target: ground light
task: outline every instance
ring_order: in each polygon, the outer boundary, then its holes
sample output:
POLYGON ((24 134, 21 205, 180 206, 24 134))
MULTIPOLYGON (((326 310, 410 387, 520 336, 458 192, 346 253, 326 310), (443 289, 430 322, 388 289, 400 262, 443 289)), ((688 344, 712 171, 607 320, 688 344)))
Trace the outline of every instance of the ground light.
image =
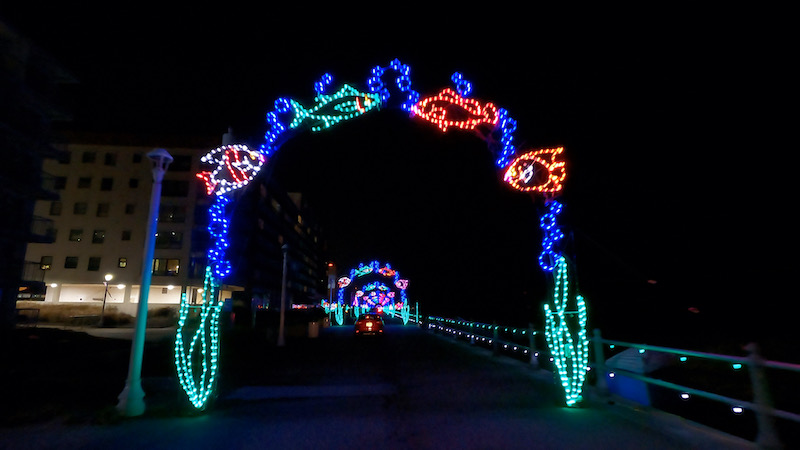
MULTIPOLYGON (((182 298, 178 331, 176 335, 176 362, 181 383, 196 408, 204 408, 213 388, 218 354, 218 319, 220 304, 214 291, 231 271, 231 264, 226 255, 228 247, 228 194, 247 185, 263 168, 282 143, 298 132, 320 132, 383 108, 398 107, 409 114, 410 119, 429 122, 444 132, 469 132, 486 141, 500 176, 509 187, 532 196, 544 196, 547 212, 540 223, 545 235, 539 262, 545 272, 556 273, 556 287, 552 305, 546 306, 548 344, 558 367, 568 406, 579 402, 587 368, 586 305, 581 295, 568 295, 568 264, 562 249, 563 232, 557 218, 563 206, 554 199, 562 190, 566 172, 562 147, 547 149, 518 148, 514 140, 517 123, 507 110, 493 103, 471 98, 472 86, 458 71, 451 78, 453 85, 425 98, 412 87, 410 67, 396 59, 385 66, 376 66, 369 73, 364 92, 348 83, 335 89, 332 76, 326 73, 313 86, 316 95, 313 102, 304 104, 292 98, 278 98, 266 116, 267 129, 263 143, 257 151, 243 145, 227 145, 211 151, 200 160, 214 167, 196 175, 205 183, 207 193, 214 198, 209 208, 211 244, 208 254, 200 327, 187 344, 184 340, 187 314, 186 297, 182 298)), ((352 280, 373 271, 387 270, 386 277, 395 277, 390 266, 370 263, 355 269, 349 277, 340 278, 340 291, 352 280)), ((400 291, 402 301, 395 301, 405 322, 408 318, 408 301, 404 296, 408 281, 398 278, 394 284, 400 291)), ((330 305, 338 323, 343 324, 345 303, 342 298, 330 305)))

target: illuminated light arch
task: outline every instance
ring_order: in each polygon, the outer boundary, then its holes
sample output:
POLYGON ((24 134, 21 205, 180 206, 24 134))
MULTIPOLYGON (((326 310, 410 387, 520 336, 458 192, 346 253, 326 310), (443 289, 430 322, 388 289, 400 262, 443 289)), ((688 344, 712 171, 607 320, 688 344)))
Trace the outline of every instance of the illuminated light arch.
MULTIPOLYGON (((555 273, 556 292, 566 291, 566 272, 562 273, 563 257, 558 247, 563 236, 556 219, 562 206, 551 197, 561 191, 566 174, 566 164, 560 159, 564 148, 528 150, 519 156, 514 141, 517 124, 506 109, 470 98, 473 86, 457 71, 451 78, 454 89, 446 88, 435 95, 423 98, 412 86, 409 66, 395 59, 387 65, 372 68, 366 82, 368 92, 363 92, 347 84, 332 92, 333 77, 326 73, 314 85, 315 96, 313 104, 306 106, 291 98, 278 98, 264 118, 268 128, 258 152, 243 146, 225 146, 211 151, 201 161, 216 167, 197 174, 214 200, 209 208, 211 244, 206 268, 199 327, 186 344, 184 336, 189 308, 186 298, 182 297, 175 347, 175 356, 179 379, 192 404, 199 409, 204 408, 214 388, 219 348, 219 319, 222 303, 218 298, 218 287, 231 271, 231 262, 227 259, 228 239, 229 193, 242 188, 260 172, 274 152, 296 133, 303 131, 318 132, 385 107, 398 106, 413 118, 430 122, 446 133, 453 129, 470 130, 486 142, 504 182, 520 192, 544 195, 548 209, 540 222, 544 235, 539 262, 544 272, 555 273)), ((572 329, 562 324, 560 318, 568 299, 566 295, 554 295, 552 307, 546 305, 548 344, 553 354, 565 361, 587 345, 585 329, 585 301, 577 295, 578 307, 584 317, 574 338, 572 329)), ((398 288, 407 321, 408 303, 404 293, 409 283, 387 265, 374 264, 362 265, 340 280, 340 292, 358 278, 374 272, 394 279, 394 286, 398 288)), ((580 397, 584 376, 574 376, 564 385, 568 405, 574 405, 580 397)), ((334 307, 337 321, 343 323, 343 298, 334 307)), ((583 358, 570 363, 573 373, 579 373, 583 358)), ((558 363, 560 376, 565 364, 558 363)))
MULTIPOLYGON (((392 310, 400 312, 402 318, 407 324, 409 315, 409 306, 406 291, 409 281, 401 277, 400 273, 389 264, 381 264, 377 259, 365 264, 360 262, 357 267, 352 268, 347 276, 340 277, 338 281, 337 304, 337 311, 342 311, 345 305, 349 303, 355 316, 360 315, 365 309, 372 309, 369 301, 360 302, 360 298, 367 292, 384 287, 387 292, 391 291, 394 295, 385 297, 386 301, 380 306, 387 306, 392 310), (358 278, 371 277, 379 280, 371 283, 373 286, 366 288, 370 285, 358 286, 361 290, 357 290, 352 302, 346 301, 345 296, 348 287, 355 287, 355 282, 358 278), (384 283, 383 279, 390 279, 395 291, 384 283)), ((339 324, 343 324, 344 317, 336 315, 336 319, 339 324)))
MULTIPOLYGON (((395 293, 386 284, 379 282, 372 282, 363 286, 357 292, 352 304, 353 307, 360 307, 368 309, 389 307, 395 305, 394 301, 395 293)), ((402 308, 402 303, 397 305, 402 308)))

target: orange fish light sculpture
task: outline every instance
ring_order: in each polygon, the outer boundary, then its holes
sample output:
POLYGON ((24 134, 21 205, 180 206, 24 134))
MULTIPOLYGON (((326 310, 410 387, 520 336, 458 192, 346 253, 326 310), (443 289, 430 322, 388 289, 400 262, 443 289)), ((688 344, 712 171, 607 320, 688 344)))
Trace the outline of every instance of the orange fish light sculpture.
POLYGON ((563 190, 562 183, 566 176, 565 162, 559 159, 564 150, 563 146, 551 149, 541 149, 528 152, 520 156, 511 162, 504 176, 504 181, 519 191, 526 192, 553 193, 563 190))
POLYGON ((413 114, 436 125, 444 132, 452 126, 467 130, 473 130, 478 126, 484 124, 493 127, 497 125, 499 119, 497 107, 491 103, 482 104, 475 100, 462 97, 459 93, 449 88, 445 88, 438 94, 421 100, 410 108, 413 114))

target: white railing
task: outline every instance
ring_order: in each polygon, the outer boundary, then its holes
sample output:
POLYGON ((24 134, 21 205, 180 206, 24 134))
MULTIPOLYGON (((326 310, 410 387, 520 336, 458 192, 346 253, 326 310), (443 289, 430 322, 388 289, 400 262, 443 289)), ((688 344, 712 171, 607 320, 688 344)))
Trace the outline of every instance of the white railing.
POLYGON ((734 356, 656 346, 603 339, 599 330, 595 330, 592 341, 594 346, 594 359, 593 366, 599 375, 596 386, 601 393, 608 393, 607 378, 621 375, 650 384, 676 391, 682 398, 687 399, 689 395, 694 395, 730 405, 732 411, 740 415, 746 408, 756 413, 757 433, 756 442, 759 446, 768 448, 780 447, 780 441, 775 425, 775 417, 794 422, 800 423, 800 414, 774 408, 765 370, 772 369, 800 373, 800 365, 782 362, 765 360, 760 355, 758 345, 750 344, 746 346, 747 356, 734 356), (606 367, 605 346, 611 349, 618 347, 638 349, 639 353, 652 352, 675 355, 682 362, 686 362, 690 358, 698 358, 728 363, 733 370, 740 370, 746 367, 749 374, 750 383, 749 387, 753 394, 752 401, 690 387, 629 371, 606 367))
POLYGON ((534 329, 532 325, 525 327, 514 327, 455 319, 428 316, 428 330, 437 331, 450 334, 455 337, 467 340, 472 344, 485 346, 492 349, 494 354, 506 353, 512 355, 527 357, 529 362, 537 368, 539 367, 539 359, 542 355, 535 338, 543 333, 534 329))
MULTIPOLYGON (((607 380, 617 376, 624 376, 648 384, 675 391, 684 400, 695 396, 730 405, 733 414, 742 414, 747 408, 755 413, 757 428, 756 443, 763 448, 782 447, 775 425, 775 418, 800 424, 800 413, 774 408, 766 373, 766 369, 800 373, 800 365, 762 359, 756 344, 746 346, 747 356, 735 356, 603 339, 599 330, 595 330, 592 340, 594 355, 590 368, 595 371, 595 387, 601 396, 609 395, 607 380), (742 390, 754 393, 752 401, 688 386, 630 371, 606 367, 606 349, 633 348, 643 355, 647 352, 656 352, 675 356, 677 361, 685 362, 692 358, 724 362, 734 371, 746 371, 749 375, 749 386, 745 386, 742 390)), ((427 328, 431 331, 446 333, 456 338, 490 347, 495 354, 502 353, 528 355, 530 363, 538 368, 540 358, 547 355, 547 350, 537 350, 536 336, 542 334, 531 326, 524 328, 429 316, 427 328)))

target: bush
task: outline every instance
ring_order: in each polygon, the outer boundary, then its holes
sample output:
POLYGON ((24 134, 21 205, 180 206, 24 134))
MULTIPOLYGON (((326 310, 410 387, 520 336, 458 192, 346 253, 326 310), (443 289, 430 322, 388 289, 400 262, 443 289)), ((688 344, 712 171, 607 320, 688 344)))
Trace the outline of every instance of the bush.
MULTIPOLYGON (((70 325, 74 323, 76 316, 95 316, 99 317, 102 311, 102 305, 96 304, 91 304, 49 303, 34 301, 17 301, 17 308, 34 308, 39 310, 38 318, 38 322, 51 324, 70 325)), ((116 307, 106 305, 104 322, 108 325, 121 325, 133 323, 133 316, 119 312, 116 307)))

